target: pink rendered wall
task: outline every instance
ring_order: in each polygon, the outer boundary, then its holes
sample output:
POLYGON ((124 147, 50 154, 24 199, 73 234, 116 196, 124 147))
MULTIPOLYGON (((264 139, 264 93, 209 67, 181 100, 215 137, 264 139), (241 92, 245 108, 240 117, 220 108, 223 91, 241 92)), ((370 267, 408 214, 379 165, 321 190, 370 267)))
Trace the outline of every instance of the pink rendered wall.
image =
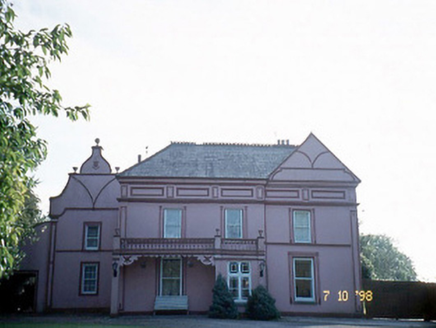
POLYGON ((212 303, 212 290, 214 285, 215 279, 215 268, 212 266, 208 266, 204 265, 200 262, 192 259, 192 267, 186 265, 186 293, 189 298, 189 305, 190 311, 197 312, 207 312, 209 308, 212 303))
POLYGON ((244 237, 248 239, 253 239, 257 238, 259 234, 258 230, 264 230, 264 209, 263 205, 248 205, 243 203, 239 205, 231 204, 193 204, 187 203, 128 203, 127 208, 127 218, 125 228, 126 233, 125 238, 162 238, 162 224, 163 210, 167 208, 177 208, 183 210, 183 224, 186 238, 211 238, 215 236, 216 229, 220 229, 222 235, 224 236, 224 210, 228 208, 235 208, 242 209, 246 217, 244 220, 245 225, 244 229, 246 233, 244 237))
POLYGON ((336 313, 354 313, 359 311, 360 307, 355 296, 355 291, 359 289, 359 277, 356 273, 356 269, 359 265, 355 252, 357 248, 357 232, 352 222, 352 212, 356 208, 344 206, 317 206, 312 203, 307 205, 289 206, 267 206, 267 232, 266 236, 267 250, 268 285, 270 291, 277 301, 277 308, 283 312, 313 312, 336 313), (291 301, 292 288, 291 255, 315 258, 315 266, 316 304, 296 304, 291 301), (291 237, 291 215, 293 209, 305 209, 312 210, 314 231, 315 236, 314 243, 302 245, 290 243, 291 237), (346 290, 349 295, 349 300, 345 302, 338 301, 338 292, 346 290), (324 290, 330 291, 330 296, 324 302, 324 290))
POLYGON ((154 308, 154 303, 157 291, 157 286, 155 285, 156 279, 157 262, 155 258, 141 258, 131 265, 122 268, 122 276, 121 276, 123 287, 123 294, 122 299, 123 307, 123 311, 127 313, 132 312, 152 312, 154 308))
POLYGON ((316 248, 309 246, 303 246, 293 247, 291 251, 288 246, 268 246, 268 257, 267 261, 268 275, 268 287, 270 292, 276 299, 276 305, 281 312, 310 312, 335 313, 356 313, 356 311, 355 282, 353 276, 353 261, 351 253, 351 248, 336 248, 332 247, 328 248, 316 248), (316 275, 316 304, 307 304, 291 302, 291 271, 290 254, 297 254, 301 256, 312 254, 317 252, 316 275), (340 302, 338 296, 338 291, 347 291, 350 299, 346 302, 340 302), (330 291, 330 295, 325 302, 323 291, 330 291))
POLYGON ((69 210, 58 220, 57 227, 55 261, 55 268, 53 276, 53 299, 52 308, 103 307, 109 307, 110 303, 111 269, 112 256, 111 252, 112 248, 112 239, 117 222, 118 212, 114 210, 100 211, 85 210, 81 211, 69 210), (79 295, 80 279, 80 270, 82 262, 100 262, 99 283, 99 291, 98 296, 87 296, 79 295), (84 227, 84 222, 101 222, 101 242, 99 251, 83 251, 84 227))
POLYGON ((82 257, 74 253, 63 253, 55 257, 55 265, 53 286, 52 305, 52 309, 66 309, 71 308, 80 309, 91 308, 98 309, 96 308, 106 309, 110 307, 110 296, 112 255, 108 253, 95 252, 82 257), (79 295, 80 290, 81 262, 99 262, 99 286, 97 295, 79 295))

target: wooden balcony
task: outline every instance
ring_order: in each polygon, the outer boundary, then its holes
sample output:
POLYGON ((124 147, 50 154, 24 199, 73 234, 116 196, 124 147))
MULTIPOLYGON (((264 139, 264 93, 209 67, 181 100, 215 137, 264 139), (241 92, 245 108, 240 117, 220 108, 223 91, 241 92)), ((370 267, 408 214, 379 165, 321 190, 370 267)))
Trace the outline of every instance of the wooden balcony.
POLYGON ((225 239, 220 236, 215 236, 215 238, 122 238, 114 236, 114 254, 119 254, 128 255, 132 254, 139 255, 153 255, 157 256, 174 255, 247 255, 263 256, 265 252, 264 238, 261 236, 255 239, 225 239))

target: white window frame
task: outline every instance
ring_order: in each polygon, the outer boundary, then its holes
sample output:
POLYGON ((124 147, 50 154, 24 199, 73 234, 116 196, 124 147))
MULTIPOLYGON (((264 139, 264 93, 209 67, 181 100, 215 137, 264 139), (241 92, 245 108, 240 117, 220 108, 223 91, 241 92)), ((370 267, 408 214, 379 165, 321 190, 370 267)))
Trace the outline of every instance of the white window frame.
POLYGON ((294 257, 293 260, 293 286, 294 300, 297 302, 307 302, 311 303, 315 302, 315 279, 314 272, 315 274, 314 265, 314 259, 312 258, 298 257, 294 257), (297 261, 301 261, 310 262, 311 268, 311 277, 297 277, 296 270, 296 263, 297 261), (310 281, 311 291, 312 297, 305 297, 297 296, 297 281, 310 281))
MULTIPOLYGON (((182 209, 170 208, 166 208, 168 209, 164 209, 163 218, 163 237, 166 238, 181 238, 182 236, 182 221, 183 213, 182 209), (170 212, 178 212, 179 214, 179 222, 178 226, 179 230, 176 234, 170 235, 169 226, 167 228, 167 213, 169 213, 170 212)), ((174 226, 172 227, 177 227, 175 226, 174 226)))
POLYGON ((248 297, 244 297, 242 293, 244 289, 242 288, 243 284, 242 283, 244 279, 248 278, 248 288, 244 290, 248 290, 248 295, 251 295, 251 267, 250 262, 244 261, 240 262, 236 261, 229 261, 228 264, 228 277, 227 282, 230 291, 232 290, 230 287, 230 282, 232 278, 236 278, 238 283, 238 296, 234 298, 235 302, 239 302, 242 303, 246 302, 248 297), (236 273, 234 269, 233 271, 232 268, 236 268, 236 273), (248 267, 248 272, 246 271, 248 267))
POLYGON ((241 209, 225 209, 225 238, 234 239, 242 239, 243 237, 243 210, 241 209), (229 221, 228 219, 228 215, 230 211, 239 213, 239 223, 231 226, 229 221), (239 226, 239 235, 233 235, 231 231, 230 232, 230 227, 236 227, 239 226))
MULTIPOLYGON (((164 296, 162 295, 163 291, 163 282, 164 278, 163 273, 163 264, 165 260, 177 260, 179 263, 180 270, 180 274, 178 278, 180 282, 179 292, 179 296, 182 296, 183 294, 183 279, 182 281, 183 274, 183 270, 182 259, 180 258, 163 258, 161 259, 160 272, 160 296, 164 296)), ((175 278, 168 278, 168 277, 164 279, 177 279, 175 278)))
POLYGON ((99 274, 99 263, 82 263, 81 274, 81 294, 84 295, 96 295, 98 294, 99 274), (95 270, 95 277, 92 279, 90 279, 85 276, 86 268, 88 268, 89 267, 94 268, 95 270), (85 290, 86 282, 90 280, 95 282, 95 289, 91 290, 85 290))
POLYGON ((294 242, 297 243, 312 243, 312 211, 308 210, 294 210, 293 213, 292 223, 293 227, 293 232, 294 242), (301 226, 297 224, 296 219, 297 214, 300 214, 303 213, 307 214, 307 226, 301 226), (296 236, 298 236, 297 231, 299 229, 303 229, 307 230, 307 238, 303 239, 300 239, 296 236))
POLYGON ((101 225, 100 223, 85 223, 85 250, 98 250, 100 245, 101 225), (95 238, 94 236, 92 237, 89 236, 89 228, 91 227, 97 227, 97 235, 95 238), (89 243, 90 240, 96 240, 96 246, 90 246, 89 243))

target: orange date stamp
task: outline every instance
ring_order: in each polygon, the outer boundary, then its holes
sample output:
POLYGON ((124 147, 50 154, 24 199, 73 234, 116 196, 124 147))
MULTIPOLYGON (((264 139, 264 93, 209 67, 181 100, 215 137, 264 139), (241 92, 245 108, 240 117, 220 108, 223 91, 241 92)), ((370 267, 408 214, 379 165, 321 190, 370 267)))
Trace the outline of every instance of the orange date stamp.
MULTIPOLYGON (((342 290, 338 291, 336 299, 336 294, 331 294, 330 290, 325 290, 323 291, 324 295, 324 301, 326 302, 333 299, 333 300, 337 300, 339 302, 346 302, 350 300, 350 293, 346 290, 342 290)), ((362 302, 367 301, 365 302, 369 302, 373 301, 374 296, 372 291, 370 290, 356 290, 354 294, 355 297, 359 297, 359 300, 362 302)))

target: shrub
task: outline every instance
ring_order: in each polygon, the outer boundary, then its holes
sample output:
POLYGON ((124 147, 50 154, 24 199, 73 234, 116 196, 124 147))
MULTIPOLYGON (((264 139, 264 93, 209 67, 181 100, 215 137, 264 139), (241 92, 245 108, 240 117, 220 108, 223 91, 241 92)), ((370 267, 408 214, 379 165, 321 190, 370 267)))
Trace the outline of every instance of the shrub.
POLYGON ((275 300, 269 293, 264 286, 260 285, 252 291, 252 295, 248 299, 246 306, 246 313, 249 318, 255 320, 272 320, 280 318, 280 313, 277 309, 275 305, 275 300))
POLYGON ((213 318, 228 319, 235 319, 238 315, 238 311, 233 298, 228 288, 227 283, 223 277, 219 274, 215 283, 213 290, 213 301, 211 306, 209 310, 209 317, 213 318))

